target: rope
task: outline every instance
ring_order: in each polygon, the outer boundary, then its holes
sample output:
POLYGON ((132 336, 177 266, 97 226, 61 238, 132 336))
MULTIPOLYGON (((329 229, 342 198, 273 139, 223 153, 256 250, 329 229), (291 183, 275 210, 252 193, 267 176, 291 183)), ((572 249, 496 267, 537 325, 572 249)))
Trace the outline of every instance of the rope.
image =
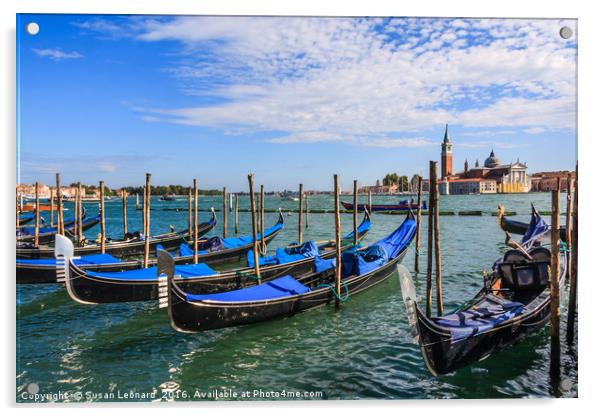
POLYGON ((315 287, 319 288, 322 287, 326 288, 330 288, 333 294, 338 300, 342 302, 346 302, 347 301, 349 297, 349 293, 348 288, 344 281, 341 280, 341 284, 345 289, 345 294, 342 298, 337 294, 336 289, 333 285, 329 284, 320 284, 315 287))

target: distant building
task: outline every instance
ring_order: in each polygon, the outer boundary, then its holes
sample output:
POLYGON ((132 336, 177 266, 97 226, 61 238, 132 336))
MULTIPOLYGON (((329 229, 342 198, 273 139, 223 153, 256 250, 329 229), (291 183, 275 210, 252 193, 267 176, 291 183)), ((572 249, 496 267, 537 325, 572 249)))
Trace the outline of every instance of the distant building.
POLYGON ((394 194, 398 192, 399 188, 398 184, 386 185, 381 185, 380 180, 376 180, 376 185, 372 186, 362 186, 358 188, 358 193, 369 194, 367 193, 378 194, 394 194))
MULTIPOLYGON (((568 177, 569 171, 556 171, 554 172, 542 172, 534 173, 531 177, 531 185, 530 192, 548 192, 557 189, 557 179, 561 178, 560 187, 561 192, 566 192, 568 185, 568 177)), ((573 174, 573 180, 574 178, 574 172, 570 172, 573 174)))
POLYGON ((463 172, 452 174, 453 163, 452 146, 447 124, 446 126, 441 153, 441 178, 439 185, 441 194, 465 194, 488 193, 516 193, 529 192, 531 188, 531 179, 527 172, 527 164, 519 162, 502 165, 500 161, 495 155, 493 149, 481 168, 477 159, 474 168, 469 168, 467 159, 465 160, 463 172))

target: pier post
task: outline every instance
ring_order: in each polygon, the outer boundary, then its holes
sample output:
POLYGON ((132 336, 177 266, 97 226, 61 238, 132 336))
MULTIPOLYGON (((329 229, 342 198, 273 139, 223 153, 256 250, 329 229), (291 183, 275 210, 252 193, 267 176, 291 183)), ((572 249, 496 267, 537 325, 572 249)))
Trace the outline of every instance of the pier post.
POLYGON ((299 205, 298 226, 298 243, 301 244, 302 242, 302 224, 303 202, 303 184, 299 184, 299 205))
POLYGON ((353 224, 354 236, 353 241, 354 245, 357 245, 358 241, 358 233, 357 214, 358 210, 357 206, 358 200, 358 194, 357 179, 354 179, 353 184, 353 224))
POLYGON ((250 195, 250 208, 252 220, 253 246, 254 263, 254 267, 255 275, 258 281, 258 284, 261 284, 261 279, 259 267, 259 255, 258 251, 257 230, 257 224, 255 210, 255 204, 253 186, 253 174, 249 173, 248 175, 248 179, 250 195))
POLYGON ((53 227, 54 225, 54 197, 53 195, 54 191, 52 187, 49 187, 50 197, 50 226, 53 227))
POLYGON ((305 225, 306 229, 309 228, 309 193, 307 192, 305 192, 305 225))
POLYGON ((194 251, 193 256, 193 260, 196 265, 198 262, 198 185, 197 180, 195 177, 193 180, 193 194, 194 202, 193 225, 193 249, 194 251))
POLYGON ((79 185, 77 184, 76 183, 74 197, 73 228, 73 238, 75 242, 78 242, 79 232, 79 217, 78 212, 80 200, 79 202, 79 185))
POLYGON ((336 253, 335 272, 335 276, 336 292, 337 296, 335 300, 335 304, 338 308, 340 299, 341 287, 341 251, 340 230, 339 199, 339 178, 338 174, 334 174, 334 202, 335 224, 335 241, 336 253))
POLYGON ((443 316, 442 286, 442 276, 441 253, 440 225, 439 192, 437 184, 437 171, 436 167, 434 172, 435 176, 435 188, 433 194, 433 217, 434 239, 435 270, 436 277, 437 297, 437 306, 438 316, 443 316))
MULTIPOLYGON (((104 181, 99 181, 100 195, 100 199, 101 229, 101 254, 104 254, 106 249, 106 234, 105 213, 104 194, 105 188, 104 181)), ((144 267, 147 267, 146 263, 144 267)), ((146 255, 145 258, 146 260, 146 255)))
POLYGON ((143 189, 142 208, 141 214, 142 214, 143 233, 146 237, 146 196, 147 194, 146 183, 143 189))
POLYGON ((368 203, 369 207, 369 213, 372 214, 372 192, 373 191, 369 190, 369 199, 368 203))
POLYGON ((260 185, 260 231, 261 235, 260 239, 261 243, 261 253, 263 257, 266 252, 266 247, 264 234, 265 232, 265 212, 264 201, 265 203, 264 196, 264 185, 260 185))
POLYGON ((40 217, 39 194, 39 183, 35 181, 35 214, 34 237, 34 246, 37 247, 39 246, 39 227, 40 217))
POLYGON ((572 210, 571 249, 570 265, 566 265, 570 268, 570 280, 569 299, 567 323, 567 344, 572 345, 574 341, 574 334, 575 318, 577 306, 577 296, 578 274, 577 266, 578 262, 578 167, 576 167, 574 187, 574 202, 572 210))
POLYGON ((228 218, 227 203, 227 188, 223 186, 223 237, 227 239, 227 222, 228 218))
POLYGON ((557 178, 557 188, 552 191, 552 218, 551 241, 551 251, 552 255, 551 260, 550 293, 551 299, 550 303, 551 313, 550 323, 551 327, 550 335, 551 339, 550 372, 552 378, 557 380, 560 375, 560 340, 559 336, 560 328, 560 297, 559 288, 560 266, 560 178, 557 178))
POLYGON ((427 302, 426 309, 426 314, 430 319, 432 312, 432 285, 433 263, 433 237, 434 233, 433 222, 434 212, 433 205, 434 195, 437 185, 436 181, 437 161, 430 161, 429 168, 429 203, 428 210, 427 249, 428 253, 427 262, 427 273, 426 292, 427 290, 426 298, 427 302))
POLYGON ((85 191, 83 186, 78 181, 78 193, 79 195, 78 214, 79 227, 78 225, 79 232, 78 237, 78 241, 80 244, 82 240, 83 242, 83 219, 82 214, 83 202, 83 198, 85 195, 85 191))
POLYGON ((126 191, 123 187, 122 192, 122 202, 123 222, 123 229, 124 241, 126 238, 126 236, 128 232, 127 219, 127 200, 126 191))
POLYGON ((62 194, 60 182, 60 174, 56 172, 56 180, 57 202, 57 231, 60 235, 64 235, 64 220, 63 213, 62 194))
POLYGON ((192 188, 189 187, 188 190, 188 238, 191 239, 193 235, 193 225, 192 214, 193 216, 192 209, 192 188))
POLYGON ((416 217, 417 228, 415 244, 415 261, 414 268, 415 272, 419 272, 420 243, 420 234, 421 216, 422 194, 422 178, 420 175, 419 178, 418 199, 417 219, 416 217))
POLYGON ((233 195, 234 194, 230 193, 228 199, 229 197, 229 212, 232 212, 233 206, 233 195))
POLYGON ((135 207, 137 211, 138 210, 140 209, 139 202, 139 193, 136 193, 136 203, 135 207))
POLYGON ((571 228, 572 220, 571 222, 572 202, 572 176, 570 171, 567 176, 567 184, 566 207, 565 230, 565 236, 566 252, 565 252, 567 268, 566 275, 567 281, 570 282, 571 280, 571 271, 569 265, 570 265, 571 251, 572 242, 571 239, 571 228))
POLYGON ((239 196, 237 192, 235 195, 235 234, 238 235, 238 200, 239 196))
POLYGON ((150 247, 150 208, 151 186, 151 173, 146 173, 145 190, 145 198, 143 199, 145 202, 145 212, 144 216, 145 220, 145 229, 144 236, 145 234, 144 257, 144 268, 147 268, 149 263, 150 247))

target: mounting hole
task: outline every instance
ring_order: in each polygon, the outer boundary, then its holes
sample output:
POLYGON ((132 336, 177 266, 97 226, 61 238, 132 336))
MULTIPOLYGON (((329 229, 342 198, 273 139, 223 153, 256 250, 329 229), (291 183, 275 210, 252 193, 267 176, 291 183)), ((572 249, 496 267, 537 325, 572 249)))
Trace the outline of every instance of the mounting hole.
POLYGON ((572 29, 570 27, 566 26, 565 26, 561 28, 559 33, 562 39, 568 39, 572 37, 573 33, 572 29))
POLYGON ((39 25, 35 22, 31 22, 26 25, 25 29, 28 34, 33 36, 38 34, 40 29, 39 25))

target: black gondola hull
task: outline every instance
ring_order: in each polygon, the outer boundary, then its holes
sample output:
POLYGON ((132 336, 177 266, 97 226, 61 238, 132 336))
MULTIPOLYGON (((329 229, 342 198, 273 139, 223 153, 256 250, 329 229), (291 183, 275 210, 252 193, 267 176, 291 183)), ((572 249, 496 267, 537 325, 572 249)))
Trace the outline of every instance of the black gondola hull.
MULTIPOLYGON (((145 244, 144 240, 138 239, 134 239, 130 241, 108 242, 106 245, 106 253, 119 257, 125 257, 139 255, 144 252, 145 244)), ((188 230, 177 232, 164 234, 153 237, 150 243, 150 250, 154 251, 159 243, 167 250, 172 250, 178 247, 180 243, 189 239, 188 230)), ((54 258, 54 247, 42 247, 38 248, 28 247, 17 247, 16 252, 16 257, 20 259, 31 259, 54 258)), ((92 244, 84 247, 75 247, 74 256, 82 256, 96 254, 100 252, 100 244, 92 244)), ((215 227, 216 222, 213 220, 199 225, 199 237, 205 234, 215 227)))
MULTIPOLYGON (((521 222, 522 221, 511 220, 504 216, 502 216, 500 222, 501 227, 503 230, 513 234, 524 235, 527 231, 529 227, 529 223, 521 222)), ((563 225, 560 228, 560 237, 562 241, 566 241, 566 229, 563 225)))
POLYGON ((484 332, 454 343, 448 334, 444 335, 438 331, 424 315, 420 309, 416 307, 418 315, 418 325, 420 336, 422 353, 429 370, 434 375, 444 375, 481 360, 514 344, 537 332, 546 325, 550 317, 550 304, 548 300, 536 310, 516 320, 492 331, 484 332))
MULTIPOLYGON (((329 288, 316 289, 301 295, 285 298, 255 302, 237 302, 227 303, 206 301, 200 302, 188 302, 181 298, 181 293, 170 285, 169 289, 170 303, 170 318, 175 329, 185 332, 194 332, 255 323, 276 318, 290 316, 317 307, 335 302, 336 298, 329 288)), ((399 256, 382 267, 372 272, 349 279, 347 286, 349 296, 356 294, 385 280, 395 271, 396 264, 404 258, 407 247, 399 256)), ((315 274, 299 280, 314 280, 318 278, 328 276, 315 274)), ((173 282, 179 286, 178 281, 173 282)))

